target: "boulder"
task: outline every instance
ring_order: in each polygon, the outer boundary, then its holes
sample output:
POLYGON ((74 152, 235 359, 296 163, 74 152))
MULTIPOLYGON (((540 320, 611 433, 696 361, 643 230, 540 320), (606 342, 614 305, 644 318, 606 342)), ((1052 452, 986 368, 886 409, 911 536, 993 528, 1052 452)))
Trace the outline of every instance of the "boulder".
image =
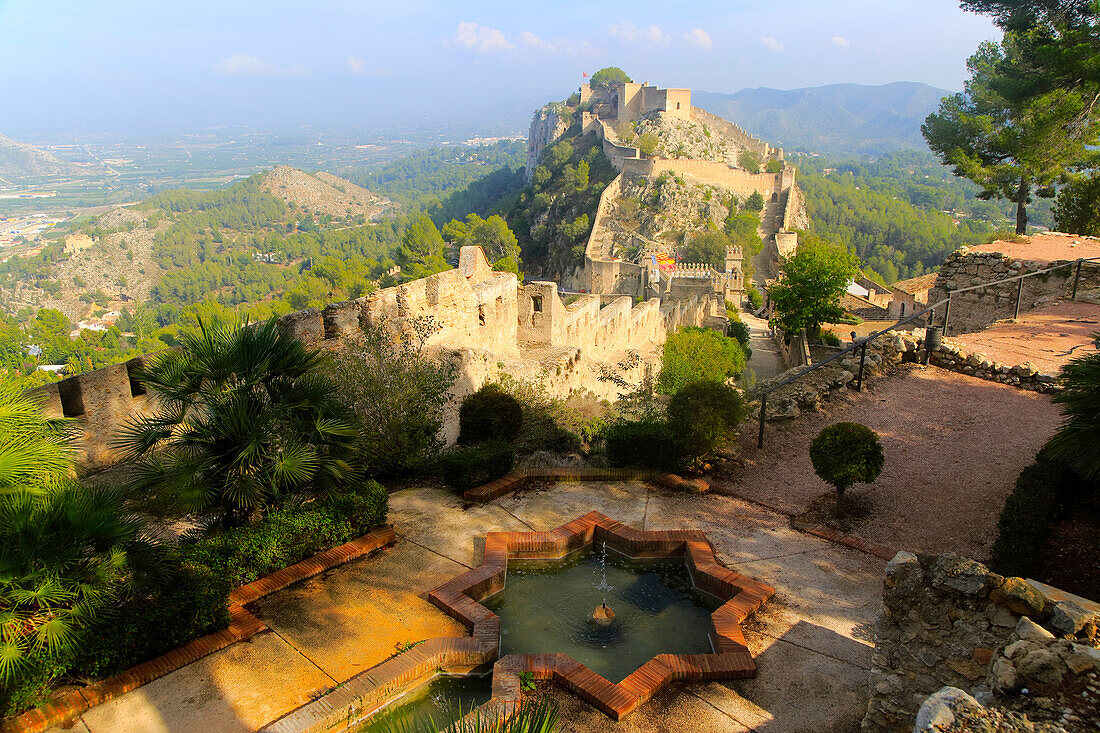
POLYGON ((990 592, 990 599, 1003 606, 1020 616, 1037 616, 1043 612, 1046 601, 1042 593, 1024 579, 1016 577, 1005 578, 1002 584, 990 592))
POLYGON ((967 595, 983 595, 987 586, 989 571, 984 565, 968 558, 962 558, 953 553, 946 553, 938 558, 932 570, 932 586, 942 590, 949 589, 967 595))
POLYGON ((1022 616, 1017 623, 1015 630, 1016 635, 1022 640, 1028 641, 1043 642, 1051 640, 1055 638, 1052 633, 1030 620, 1027 616, 1022 616))
POLYGON ((957 711, 972 710, 979 710, 983 707, 977 700, 959 688, 951 687, 944 687, 929 697, 920 707, 913 730, 916 733, 925 733, 929 731, 941 731, 946 729, 955 722, 957 711))
POLYGON ((1095 627, 1097 622, 1096 614, 1069 600, 1059 602, 1055 605, 1051 614, 1050 623, 1054 628, 1067 634, 1075 635, 1090 626, 1095 627))

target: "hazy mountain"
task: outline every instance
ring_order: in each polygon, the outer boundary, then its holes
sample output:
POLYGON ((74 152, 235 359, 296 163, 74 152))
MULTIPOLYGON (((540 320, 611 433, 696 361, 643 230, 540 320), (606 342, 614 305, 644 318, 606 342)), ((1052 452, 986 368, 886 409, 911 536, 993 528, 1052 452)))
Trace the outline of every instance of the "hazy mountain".
POLYGON ((936 108, 941 98, 951 93, 922 83, 896 82, 880 86, 842 84, 787 90, 765 88, 745 89, 735 93, 693 92, 693 104, 738 123, 754 134, 771 143, 793 150, 838 154, 873 154, 908 149, 928 149, 920 133, 920 126, 926 116, 936 108))
POLYGON ((73 165, 47 152, 28 144, 17 142, 0 134, 0 178, 22 178, 66 174, 76 170, 73 165))

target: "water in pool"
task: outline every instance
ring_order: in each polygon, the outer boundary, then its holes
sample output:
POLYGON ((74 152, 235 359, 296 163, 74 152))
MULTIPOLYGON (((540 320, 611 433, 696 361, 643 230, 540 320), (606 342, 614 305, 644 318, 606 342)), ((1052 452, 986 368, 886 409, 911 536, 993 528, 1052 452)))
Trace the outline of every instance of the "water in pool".
POLYGON ((574 554, 563 561, 510 561, 504 590, 482 602, 501 618, 501 656, 518 653, 566 653, 612 682, 619 682, 659 653, 710 653, 710 613, 718 607, 718 600, 694 589, 683 560, 638 561, 626 559, 614 552, 597 550, 574 554))
MULTIPOLYGON (((441 730, 457 720, 458 710, 467 713, 491 699, 491 674, 484 675, 442 676, 411 691, 391 706, 382 711, 379 716, 410 720, 427 720, 429 716, 434 724, 441 730)), ((369 720, 360 733, 371 733, 372 724, 369 720)))

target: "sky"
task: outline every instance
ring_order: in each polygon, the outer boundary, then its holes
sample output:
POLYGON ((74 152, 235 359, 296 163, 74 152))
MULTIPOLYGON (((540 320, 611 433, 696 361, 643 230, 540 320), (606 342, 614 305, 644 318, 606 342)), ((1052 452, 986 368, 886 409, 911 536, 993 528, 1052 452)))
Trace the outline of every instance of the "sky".
POLYGON ((297 126, 391 126, 428 124, 440 120, 477 120, 498 115, 519 124, 537 104, 564 97, 582 82, 582 73, 619 65, 638 82, 721 92, 763 86, 784 89, 844 82, 869 84, 914 80, 953 91, 966 79, 965 61, 981 41, 999 37, 989 20, 959 10, 957 0, 694 0, 669 2, 588 0, 446 2, 419 0, 0 0, 0 133, 27 136, 71 130, 125 134, 187 131, 222 125, 275 129, 297 126))

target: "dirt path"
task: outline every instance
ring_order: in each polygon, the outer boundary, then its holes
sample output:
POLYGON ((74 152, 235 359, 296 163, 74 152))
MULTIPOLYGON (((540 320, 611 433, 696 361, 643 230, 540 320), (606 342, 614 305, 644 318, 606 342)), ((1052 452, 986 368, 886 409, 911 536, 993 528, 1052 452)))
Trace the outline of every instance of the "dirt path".
POLYGON ((752 353, 747 365, 747 374, 751 372, 753 381, 758 382, 766 380, 785 370, 785 366, 766 320, 754 316, 746 311, 741 311, 741 320, 749 327, 750 335, 750 341, 749 345, 752 353))
POLYGON ((1100 331, 1100 305, 1081 301, 1061 300, 1024 313, 1017 321, 1003 321, 979 332, 952 336, 949 341, 960 344, 969 350, 984 354, 993 360, 1008 365, 1030 362, 1042 372, 1056 373, 1070 359, 1093 351, 1093 334, 1100 331))
POLYGON ((854 523, 851 530, 874 541, 909 550, 935 552, 951 550, 980 559, 987 559, 1000 512, 1017 476, 1056 429, 1060 419, 1058 408, 1042 395, 930 367, 908 367, 867 387, 864 392, 827 405, 828 413, 807 414, 791 422, 767 425, 764 450, 757 450, 755 423, 741 434, 744 463, 719 490, 733 492, 796 512, 805 511, 817 497, 830 495, 832 489, 815 476, 808 455, 809 444, 822 427, 844 420, 864 423, 879 433, 886 455, 886 465, 876 484, 852 488, 849 494, 868 503, 871 515, 854 523))

